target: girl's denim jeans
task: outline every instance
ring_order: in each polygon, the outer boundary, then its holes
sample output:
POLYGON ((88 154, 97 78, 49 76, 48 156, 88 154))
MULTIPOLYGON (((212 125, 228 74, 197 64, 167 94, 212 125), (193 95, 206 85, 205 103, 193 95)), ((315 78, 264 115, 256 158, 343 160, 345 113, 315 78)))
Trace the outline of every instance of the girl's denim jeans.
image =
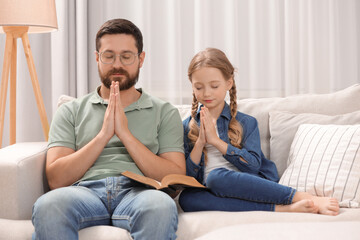
POLYGON ((210 172, 207 179, 206 185, 209 189, 187 189, 182 192, 179 199, 180 205, 184 211, 209 211, 213 210, 224 211, 274 211, 276 205, 284 205, 291 204, 296 191, 295 189, 281 185, 275 182, 256 176, 246 173, 238 172, 222 168, 218 168, 210 172))
POLYGON ((40 197, 34 205, 33 210, 32 222, 35 227, 35 232, 32 239, 65 239, 67 240, 78 239, 78 231, 83 228, 98 225, 111 225, 128 230, 133 239, 176 239, 176 233, 178 223, 177 210, 175 203, 172 198, 163 192, 156 190, 149 190, 125 177, 110 177, 105 179, 93 181, 85 181, 73 186, 56 189, 49 192, 40 197))

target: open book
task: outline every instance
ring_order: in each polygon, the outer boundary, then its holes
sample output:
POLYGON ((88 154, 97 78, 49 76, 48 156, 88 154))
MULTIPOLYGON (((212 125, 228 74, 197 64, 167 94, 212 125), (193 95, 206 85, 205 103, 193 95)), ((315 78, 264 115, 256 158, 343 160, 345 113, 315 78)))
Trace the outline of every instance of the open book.
POLYGON ((201 184, 194 178, 189 176, 178 174, 170 174, 166 176, 159 182, 151 178, 140 175, 129 171, 126 171, 121 174, 135 181, 145 184, 147 187, 152 188, 163 191, 169 194, 172 194, 178 190, 182 190, 184 188, 189 187, 202 188, 206 188, 205 186, 201 184))

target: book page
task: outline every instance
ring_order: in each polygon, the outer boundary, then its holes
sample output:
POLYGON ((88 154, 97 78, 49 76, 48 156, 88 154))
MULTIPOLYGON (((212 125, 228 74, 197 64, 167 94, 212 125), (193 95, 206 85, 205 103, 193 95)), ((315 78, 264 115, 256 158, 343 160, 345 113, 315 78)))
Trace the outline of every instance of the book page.
POLYGON ((173 185, 181 185, 185 186, 196 187, 205 188, 205 186, 204 186, 198 182, 195 178, 189 176, 177 174, 171 174, 164 177, 161 182, 161 186, 163 187, 167 187, 173 185))
POLYGON ((153 187, 157 189, 161 188, 160 187, 160 183, 157 181, 148 177, 143 176, 129 171, 126 171, 121 174, 123 175, 134 180, 145 184, 153 187))

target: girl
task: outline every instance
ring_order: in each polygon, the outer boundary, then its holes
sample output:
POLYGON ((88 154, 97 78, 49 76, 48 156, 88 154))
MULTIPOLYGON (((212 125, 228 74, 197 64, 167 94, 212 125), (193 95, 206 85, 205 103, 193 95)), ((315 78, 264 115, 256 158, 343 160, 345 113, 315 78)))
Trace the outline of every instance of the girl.
POLYGON ((184 211, 204 211, 209 210, 232 211, 276 211, 316 213, 331 215, 338 215, 339 207, 337 200, 332 198, 313 196, 304 192, 298 192, 294 189, 277 183, 278 179, 276 167, 274 163, 265 158, 261 150, 258 125, 255 118, 237 111, 236 92, 234 77, 234 68, 222 51, 212 48, 208 48, 194 56, 188 69, 188 76, 193 88, 193 99, 191 116, 184 121, 184 140, 187 174, 194 177, 200 182, 206 185, 209 189, 187 189, 182 192, 179 199, 180 204, 184 211), (228 90, 231 99, 229 105, 224 101, 228 90))

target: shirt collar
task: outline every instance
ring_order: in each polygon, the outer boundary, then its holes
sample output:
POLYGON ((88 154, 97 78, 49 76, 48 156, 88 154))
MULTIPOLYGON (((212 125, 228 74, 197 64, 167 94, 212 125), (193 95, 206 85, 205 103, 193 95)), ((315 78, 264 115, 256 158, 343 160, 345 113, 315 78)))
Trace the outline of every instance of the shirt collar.
MULTIPOLYGON (((137 89, 141 94, 140 98, 135 102, 128 106, 123 110, 126 112, 136 110, 144 109, 147 108, 151 108, 153 105, 150 95, 149 95, 140 88, 138 89, 137 89)), ((100 104, 107 105, 108 103, 108 101, 103 99, 99 94, 100 88, 102 86, 98 86, 91 97, 89 101, 94 104, 100 104)))
POLYGON ((101 97, 99 93, 101 86, 98 86, 89 100, 91 103, 96 104, 100 104, 107 105, 108 103, 108 101, 106 101, 101 97))
POLYGON ((135 102, 130 105, 124 109, 125 112, 129 112, 135 110, 139 110, 153 107, 153 103, 150 95, 146 93, 146 92, 141 89, 143 88, 138 88, 140 89, 137 89, 141 94, 140 98, 135 102))
MULTIPOLYGON (((223 109, 220 115, 220 116, 228 119, 229 121, 231 118, 231 113, 229 105, 225 102, 224 108, 223 109)), ((200 110, 203 105, 201 105, 198 109, 196 117, 196 120, 199 121, 200 117, 200 110)))

